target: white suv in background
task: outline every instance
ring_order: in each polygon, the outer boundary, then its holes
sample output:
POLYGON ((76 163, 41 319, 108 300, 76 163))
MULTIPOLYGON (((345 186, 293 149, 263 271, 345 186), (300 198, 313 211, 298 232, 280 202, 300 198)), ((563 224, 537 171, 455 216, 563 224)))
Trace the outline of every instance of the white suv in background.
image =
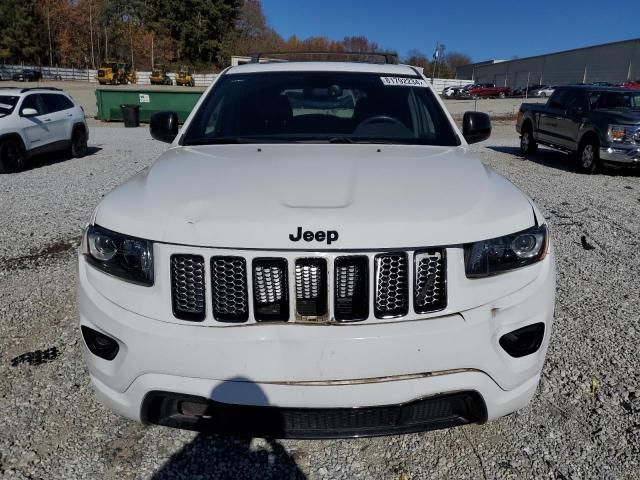
POLYGON ((153 165, 103 197, 82 236, 77 294, 81 334, 90 377, 100 400, 117 412, 134 420, 170 426, 259 436, 309 438, 352 437, 411 432, 485 422, 524 407, 536 393, 554 319, 555 259, 545 219, 529 197, 500 175, 483 165, 468 145, 487 139, 492 128, 487 114, 467 111, 460 131, 429 82, 415 67, 393 63, 325 62, 259 62, 228 68, 207 90, 179 132, 176 112, 160 112, 151 117, 151 135, 172 145, 153 165))
POLYGON ((36 154, 59 150, 68 150, 73 157, 83 157, 86 153, 89 133, 82 107, 67 94, 55 88, 0 88, 0 172, 13 172, 22 170, 26 165, 28 159, 36 154))

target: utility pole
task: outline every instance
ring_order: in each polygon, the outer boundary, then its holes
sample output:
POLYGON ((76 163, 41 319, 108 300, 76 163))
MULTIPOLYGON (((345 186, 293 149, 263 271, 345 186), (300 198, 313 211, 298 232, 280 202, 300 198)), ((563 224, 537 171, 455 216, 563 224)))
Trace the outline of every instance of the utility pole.
POLYGON ((154 69, 154 40, 155 36, 152 32, 151 45, 151 67, 153 71, 154 69))
POLYGON ((93 38, 93 32, 92 11, 92 6, 93 0, 89 0, 89 15, 90 31, 91 53, 91 58, 92 68, 95 69, 94 43, 93 38))
POLYGON ((50 3, 51 2, 47 1, 47 23, 48 33, 49 47, 49 51, 50 67, 52 67, 53 60, 52 59, 52 39, 51 35, 50 16, 50 3))

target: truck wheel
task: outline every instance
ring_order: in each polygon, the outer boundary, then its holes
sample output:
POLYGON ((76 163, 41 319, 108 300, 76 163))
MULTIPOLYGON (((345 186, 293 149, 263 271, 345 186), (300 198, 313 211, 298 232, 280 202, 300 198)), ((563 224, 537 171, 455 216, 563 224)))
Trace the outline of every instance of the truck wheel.
POLYGON ((87 135, 83 127, 76 127, 73 131, 71 142, 71 146, 70 150, 72 158, 80 158, 85 156, 88 148, 87 143, 87 135))
POLYGON ((0 144, 0 173, 17 172, 24 169, 27 157, 25 148, 19 140, 11 138, 6 140, 0 144))
POLYGON ((533 137, 533 133, 531 125, 526 125, 522 132, 520 140, 520 149, 523 154, 528 155, 535 154, 538 146, 533 137))
POLYGON ((499 92, 499 97, 500 99, 504 99, 505 97, 506 96, 504 92, 499 92))
POLYGON ((576 161, 577 161, 576 166, 577 171, 581 173, 590 174, 596 173, 599 167, 600 162, 599 155, 599 150, 598 142, 592 138, 587 138, 582 141, 578 149, 576 161))

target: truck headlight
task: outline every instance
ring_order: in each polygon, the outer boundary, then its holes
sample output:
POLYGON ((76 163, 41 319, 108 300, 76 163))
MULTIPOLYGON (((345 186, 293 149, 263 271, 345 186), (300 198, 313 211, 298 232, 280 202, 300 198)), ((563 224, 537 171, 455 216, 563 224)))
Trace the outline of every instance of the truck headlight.
POLYGON ((632 144, 636 143, 635 138, 637 127, 632 126, 618 125, 609 125, 607 134, 610 142, 618 144, 632 144))
POLYGON ((153 243, 148 240, 128 236, 111 231, 96 225, 87 226, 82 248, 88 262, 99 270, 127 281, 145 286, 152 286, 154 282, 153 255, 153 243))
POLYGON ((548 248, 548 231, 546 225, 532 227, 526 230, 509 235, 465 245, 465 269, 467 278, 477 278, 490 276, 526 266, 540 261, 546 256, 548 248))

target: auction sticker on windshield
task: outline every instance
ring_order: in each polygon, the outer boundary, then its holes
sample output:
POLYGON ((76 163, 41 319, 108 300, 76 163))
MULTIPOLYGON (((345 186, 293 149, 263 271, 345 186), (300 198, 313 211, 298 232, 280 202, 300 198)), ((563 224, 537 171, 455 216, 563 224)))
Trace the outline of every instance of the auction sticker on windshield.
POLYGON ((380 77, 384 85, 389 86, 410 86, 428 88, 427 80, 417 78, 401 77, 380 77))

